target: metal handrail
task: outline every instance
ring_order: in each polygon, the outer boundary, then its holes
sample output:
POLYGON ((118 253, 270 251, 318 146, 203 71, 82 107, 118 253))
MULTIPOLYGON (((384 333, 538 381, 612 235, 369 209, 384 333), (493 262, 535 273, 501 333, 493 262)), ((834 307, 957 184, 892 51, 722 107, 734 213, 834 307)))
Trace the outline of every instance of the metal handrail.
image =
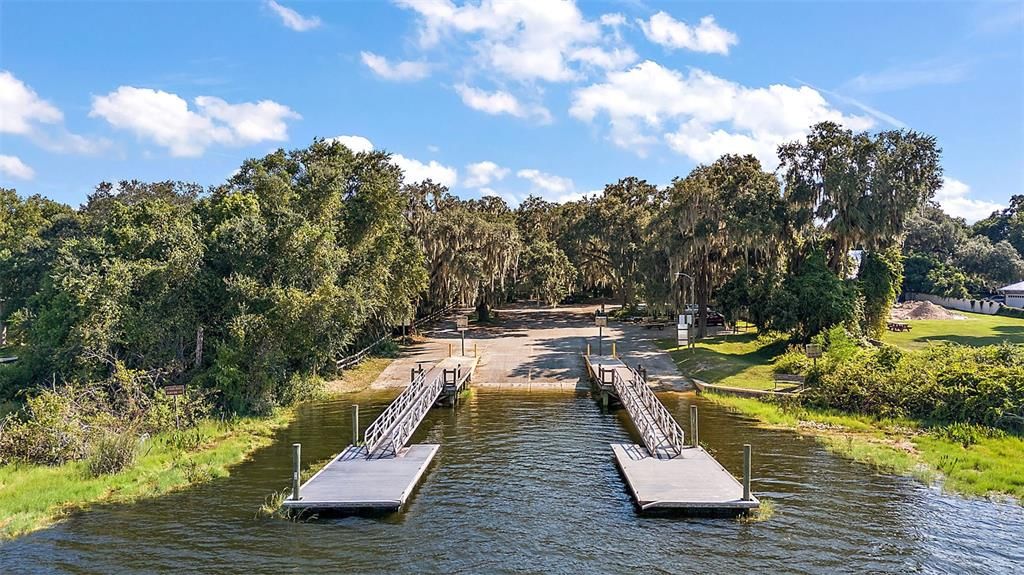
POLYGON ((661 458, 663 453, 671 458, 681 455, 684 444, 683 430, 649 387, 643 377, 631 368, 632 380, 627 382, 619 375, 618 370, 613 370, 612 381, 620 400, 628 411, 648 450, 653 457, 661 458))
MULTIPOLYGON (((357 352, 344 358, 336 360, 336 368, 339 370, 347 369, 361 362, 372 350, 392 336, 389 331, 357 352)), ((435 320, 449 312, 455 307, 454 304, 450 304, 445 307, 435 311, 424 317, 416 319, 411 322, 410 327, 414 328, 424 323, 428 323, 435 320)))
POLYGON ((364 436, 367 458, 380 457, 388 454, 397 455, 398 450, 403 446, 443 389, 443 379, 439 376, 427 381, 424 373, 420 373, 402 392, 366 429, 364 436), (411 420, 416 421, 411 427, 407 424, 411 420))

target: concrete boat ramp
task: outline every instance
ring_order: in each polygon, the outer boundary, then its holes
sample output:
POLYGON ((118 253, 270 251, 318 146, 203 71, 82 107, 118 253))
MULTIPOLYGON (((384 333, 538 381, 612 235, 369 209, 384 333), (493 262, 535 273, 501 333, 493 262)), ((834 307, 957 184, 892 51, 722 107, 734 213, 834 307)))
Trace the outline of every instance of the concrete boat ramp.
POLYGON ((750 493, 750 446, 744 448, 744 483, 740 482, 699 445, 697 438, 696 406, 691 407, 691 443, 687 445, 681 428, 647 384, 642 372, 630 368, 616 357, 584 355, 587 371, 605 406, 613 399, 625 408, 645 444, 611 444, 613 457, 640 512, 672 512, 695 515, 739 514, 758 507, 760 501, 750 493))
MULTIPOLYGON (((402 392, 366 429, 358 445, 350 445, 308 480, 300 486, 300 446, 295 443, 292 496, 282 503, 285 508, 304 512, 330 511, 335 513, 380 512, 398 511, 403 507, 440 448, 437 444, 406 444, 429 410, 439 404, 457 404, 459 395, 469 384, 478 361, 476 357, 448 357, 429 369, 411 373, 412 381, 402 392)), ((358 418, 353 418, 357 429, 353 436, 358 436, 358 418)))

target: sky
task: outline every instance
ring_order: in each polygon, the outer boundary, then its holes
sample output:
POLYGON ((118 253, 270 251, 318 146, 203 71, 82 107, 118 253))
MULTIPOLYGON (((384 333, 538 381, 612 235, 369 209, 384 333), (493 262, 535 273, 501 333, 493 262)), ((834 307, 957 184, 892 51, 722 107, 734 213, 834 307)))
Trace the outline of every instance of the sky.
POLYGON ((0 0, 0 186, 77 205, 102 181, 175 179, 215 185, 225 182, 246 158, 307 146, 316 138, 337 138, 354 149, 388 150, 409 182, 430 177, 464 198, 497 195, 514 205, 531 193, 559 202, 578 198, 632 175, 662 186, 725 153, 753 153, 769 171, 777 166, 776 145, 802 138, 811 124, 831 119, 855 130, 911 129, 934 135, 943 149, 944 185, 935 197, 947 212, 973 222, 1006 205, 1011 195, 1024 193, 1024 2, 714 2, 481 0, 134 2, 36 2, 0 0))

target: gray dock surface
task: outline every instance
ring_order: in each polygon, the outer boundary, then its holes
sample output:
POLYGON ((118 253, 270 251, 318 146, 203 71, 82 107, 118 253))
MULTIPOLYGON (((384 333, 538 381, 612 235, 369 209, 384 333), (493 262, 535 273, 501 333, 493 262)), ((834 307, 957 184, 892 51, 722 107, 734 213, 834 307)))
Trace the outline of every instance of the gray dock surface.
POLYGON ((645 447, 632 444, 611 444, 614 457, 634 499, 642 511, 667 510, 699 514, 739 512, 759 507, 759 500, 752 495, 750 500, 743 500, 743 486, 709 454, 702 447, 691 447, 684 449, 681 455, 671 459, 653 459, 645 447))
POLYGON ((300 487, 300 500, 287 499, 283 504, 286 508, 301 510, 329 510, 338 512, 369 511, 396 511, 402 508, 439 449, 439 444, 417 444, 402 449, 397 457, 366 459, 364 448, 350 446, 300 487))

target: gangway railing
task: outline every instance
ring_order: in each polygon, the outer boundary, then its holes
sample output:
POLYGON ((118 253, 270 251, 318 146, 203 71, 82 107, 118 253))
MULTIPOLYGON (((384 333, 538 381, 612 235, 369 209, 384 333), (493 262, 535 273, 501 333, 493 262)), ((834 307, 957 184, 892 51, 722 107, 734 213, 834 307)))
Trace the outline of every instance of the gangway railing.
POLYGON ((683 430, 650 388, 644 379, 637 371, 630 369, 632 376, 630 380, 624 380, 617 369, 613 371, 612 382, 620 401, 627 410, 645 445, 653 457, 670 459, 681 455, 684 445, 684 435, 683 430))
POLYGON ((364 433, 364 443, 367 459, 395 456, 410 438, 427 413, 439 397, 444 387, 443 374, 437 374, 428 381, 425 373, 420 373, 414 379, 392 403, 369 426, 364 433))

